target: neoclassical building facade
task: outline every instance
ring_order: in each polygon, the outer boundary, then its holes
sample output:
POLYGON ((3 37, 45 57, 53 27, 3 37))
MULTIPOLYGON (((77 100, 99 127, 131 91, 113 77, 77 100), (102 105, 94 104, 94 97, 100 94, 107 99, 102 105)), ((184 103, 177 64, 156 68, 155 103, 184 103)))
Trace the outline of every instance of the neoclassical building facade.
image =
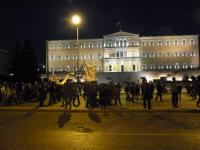
POLYGON ((107 35, 102 38, 98 39, 80 39, 77 44, 77 40, 52 40, 46 42, 47 56, 47 65, 49 72, 55 71, 56 72, 72 72, 85 61, 89 64, 95 64, 97 72, 134 72, 154 70, 156 71, 163 70, 179 70, 199 67, 199 48, 198 35, 189 35, 151 36, 147 36, 143 37, 138 34, 134 34, 121 31, 111 34, 107 35))

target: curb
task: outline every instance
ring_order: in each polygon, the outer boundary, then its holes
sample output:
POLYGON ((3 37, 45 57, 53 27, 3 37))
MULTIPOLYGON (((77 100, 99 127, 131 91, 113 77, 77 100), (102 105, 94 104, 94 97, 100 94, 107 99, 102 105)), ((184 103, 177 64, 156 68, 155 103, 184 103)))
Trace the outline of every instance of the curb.
POLYGON ((37 108, 4 108, 0 108, 0 112, 62 112, 66 111, 74 113, 79 113, 84 112, 82 113, 95 112, 99 113, 114 112, 127 112, 144 113, 200 113, 200 109, 180 109, 182 108, 174 109, 154 109, 151 111, 146 111, 143 109, 106 109, 95 109, 79 110, 74 110, 56 109, 47 109, 39 108, 35 107, 37 108))

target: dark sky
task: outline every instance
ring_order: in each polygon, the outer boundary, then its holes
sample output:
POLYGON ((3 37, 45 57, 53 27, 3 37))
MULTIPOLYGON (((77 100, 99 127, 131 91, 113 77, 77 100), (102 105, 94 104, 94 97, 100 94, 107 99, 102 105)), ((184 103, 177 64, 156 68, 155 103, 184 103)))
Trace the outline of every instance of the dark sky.
POLYGON ((44 58, 45 42, 47 40, 72 39, 76 37, 76 29, 67 21, 73 12, 80 12, 84 18, 84 21, 80 28, 80 38, 102 38, 102 36, 108 34, 118 31, 120 29, 116 25, 117 22, 121 22, 123 30, 128 32, 137 33, 141 35, 153 35, 186 34, 198 34, 200 30, 200 0, 162 0, 156 1, 150 0, 146 1, 142 0, 1 0, 0 5, 0 48, 7 49, 12 53, 15 46, 16 41, 20 41, 22 45, 26 36, 30 36, 32 40, 32 44, 41 62, 44 58))

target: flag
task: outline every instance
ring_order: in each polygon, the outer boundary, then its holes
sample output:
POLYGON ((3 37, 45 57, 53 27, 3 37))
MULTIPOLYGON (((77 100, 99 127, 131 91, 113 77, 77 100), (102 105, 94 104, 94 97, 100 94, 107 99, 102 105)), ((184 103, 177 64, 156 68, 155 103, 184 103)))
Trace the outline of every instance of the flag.
POLYGON ((96 65, 90 65, 85 62, 85 70, 86 68, 85 73, 85 80, 88 82, 95 81, 96 79, 96 65))

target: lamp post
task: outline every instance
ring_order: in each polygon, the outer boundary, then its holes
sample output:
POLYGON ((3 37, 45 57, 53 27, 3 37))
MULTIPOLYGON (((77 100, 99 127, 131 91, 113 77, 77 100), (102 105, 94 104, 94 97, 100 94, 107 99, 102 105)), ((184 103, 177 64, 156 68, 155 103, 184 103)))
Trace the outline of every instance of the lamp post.
POLYGON ((72 25, 73 23, 76 27, 77 32, 76 30, 77 34, 76 45, 77 52, 76 50, 77 54, 77 71, 76 69, 77 75, 76 73, 77 79, 77 84, 79 81, 79 51, 78 47, 79 49, 78 45, 79 47, 78 41, 79 43, 78 39, 79 41, 79 28, 78 28, 81 22, 81 19, 79 15, 76 14, 72 16, 72 25))

